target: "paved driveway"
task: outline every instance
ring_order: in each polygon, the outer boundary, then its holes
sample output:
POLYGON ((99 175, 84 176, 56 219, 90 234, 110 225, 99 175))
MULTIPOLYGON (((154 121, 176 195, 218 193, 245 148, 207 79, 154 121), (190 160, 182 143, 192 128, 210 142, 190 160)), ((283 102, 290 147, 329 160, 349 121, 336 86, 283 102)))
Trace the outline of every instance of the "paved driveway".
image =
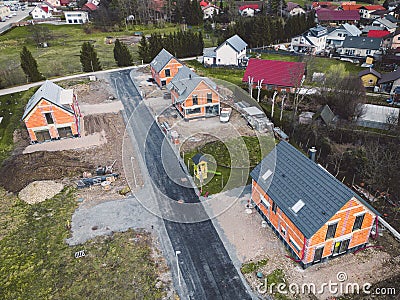
MULTIPOLYGON (((132 82, 128 71, 110 73, 110 80, 116 90, 117 97, 123 102, 127 116, 130 116, 127 126, 132 133, 133 142, 142 156, 142 174, 146 175, 145 184, 146 193, 140 193, 135 195, 146 208, 162 218, 168 236, 174 252, 178 251, 179 271, 175 276, 175 280, 181 274, 183 280, 181 284, 187 288, 180 291, 181 297, 185 299, 248 299, 252 298, 233 263, 212 223, 209 219, 192 186, 174 151, 169 144, 165 142, 164 136, 158 127, 148 109, 142 102, 138 91, 132 82), (191 204, 179 204, 179 199, 191 204), (200 222, 193 222, 197 220, 203 220, 200 222)), ((177 262, 170 261, 171 265, 177 262)), ((167 254, 167 258, 172 256, 167 254)))

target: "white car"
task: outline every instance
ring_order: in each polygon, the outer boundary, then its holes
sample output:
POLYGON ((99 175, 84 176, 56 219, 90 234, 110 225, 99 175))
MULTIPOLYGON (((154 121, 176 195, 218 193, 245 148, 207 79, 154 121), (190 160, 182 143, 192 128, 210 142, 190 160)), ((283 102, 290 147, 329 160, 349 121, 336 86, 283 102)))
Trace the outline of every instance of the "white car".
POLYGON ((232 108, 224 108, 221 110, 220 117, 220 122, 225 123, 229 121, 232 111, 232 108))

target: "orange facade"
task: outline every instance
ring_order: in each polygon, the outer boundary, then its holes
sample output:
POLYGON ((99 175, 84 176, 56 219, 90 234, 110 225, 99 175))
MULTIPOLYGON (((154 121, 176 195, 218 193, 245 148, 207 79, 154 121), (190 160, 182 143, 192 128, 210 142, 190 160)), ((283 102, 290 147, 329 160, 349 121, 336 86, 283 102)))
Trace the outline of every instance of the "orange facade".
MULTIPOLYGON (((25 117, 24 121, 30 136, 31 142, 35 142, 71 136, 75 136, 79 135, 79 119, 78 114, 72 113, 49 101, 42 99, 36 105, 29 114, 25 117)), ((77 106, 71 107, 75 110, 77 106)))
POLYGON ((152 77, 160 87, 166 86, 173 78, 178 72, 182 65, 177 59, 173 58, 161 69, 161 71, 160 72, 156 72, 156 71, 152 66, 151 69, 152 77))
POLYGON ((203 81, 201 81, 189 96, 183 102, 178 102, 177 100, 179 96, 175 90, 171 90, 171 96, 172 102, 185 119, 188 119, 201 117, 205 117, 209 115, 219 115, 219 102, 220 104, 219 94, 212 88, 203 81), (213 108, 215 109, 215 113, 213 114, 209 110, 213 108), (195 98, 197 100, 197 104, 193 103, 195 98))
POLYGON ((297 258, 303 267, 307 267, 312 264, 323 261, 362 247, 367 244, 371 230, 374 225, 376 215, 358 200, 353 197, 310 238, 307 239, 302 233, 278 207, 274 205, 273 201, 261 187, 253 180, 252 185, 252 200, 259 210, 278 236, 292 252, 297 258), (328 226, 337 227, 333 237, 327 238, 328 226), (354 228, 357 216, 362 220, 359 228, 354 228))

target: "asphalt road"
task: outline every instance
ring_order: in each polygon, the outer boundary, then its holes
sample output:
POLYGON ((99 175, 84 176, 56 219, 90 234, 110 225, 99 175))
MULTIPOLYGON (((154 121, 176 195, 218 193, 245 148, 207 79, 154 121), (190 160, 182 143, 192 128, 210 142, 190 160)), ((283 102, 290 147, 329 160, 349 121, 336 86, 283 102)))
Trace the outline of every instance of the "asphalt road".
POLYGON ((148 178, 146 185, 151 185, 154 192, 153 196, 157 202, 171 243, 174 251, 180 251, 179 258, 180 272, 189 295, 181 295, 183 299, 252 299, 236 269, 218 234, 210 220, 194 223, 167 221, 179 216, 182 220, 189 221, 194 218, 205 217, 206 213, 200 204, 187 211, 179 209, 183 205, 177 204, 177 200, 182 199, 186 202, 195 203, 199 201, 194 189, 190 185, 183 186, 178 183, 180 179, 187 176, 184 169, 180 167, 179 161, 175 153, 168 143, 165 143, 164 135, 160 130, 146 106, 142 104, 140 95, 130 78, 129 71, 111 72, 109 76, 118 96, 124 104, 125 111, 128 116, 133 115, 127 125, 131 127, 134 135, 134 141, 137 145, 147 168, 148 178))

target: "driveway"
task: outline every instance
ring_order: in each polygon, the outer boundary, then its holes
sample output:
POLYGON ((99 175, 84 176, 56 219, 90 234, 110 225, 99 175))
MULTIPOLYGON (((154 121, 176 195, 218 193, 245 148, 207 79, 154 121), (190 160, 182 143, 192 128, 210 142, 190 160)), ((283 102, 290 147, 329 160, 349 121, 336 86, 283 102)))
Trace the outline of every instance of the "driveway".
POLYGON ((165 254, 171 266, 179 264, 179 268, 174 269, 176 286, 183 299, 248 299, 252 298, 242 277, 233 263, 220 238, 191 184, 186 172, 173 149, 166 140, 148 109, 141 100, 140 94, 131 80, 129 71, 109 73, 110 81, 115 87, 117 98, 121 100, 124 106, 126 114, 129 118, 127 129, 131 134, 131 138, 141 155, 141 171, 145 178, 145 192, 136 193, 135 196, 147 210, 158 216, 163 222, 171 249, 165 254))

